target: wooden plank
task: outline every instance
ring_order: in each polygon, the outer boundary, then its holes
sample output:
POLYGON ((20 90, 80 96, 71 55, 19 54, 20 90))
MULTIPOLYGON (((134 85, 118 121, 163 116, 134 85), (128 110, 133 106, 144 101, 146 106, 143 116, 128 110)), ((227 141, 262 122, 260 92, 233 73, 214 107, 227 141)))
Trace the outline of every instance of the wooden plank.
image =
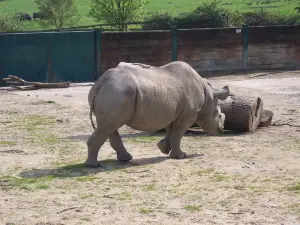
POLYGON ((294 48, 281 48, 279 49, 275 48, 265 49, 261 49, 257 47, 253 47, 252 46, 251 51, 249 47, 249 51, 248 56, 251 57, 255 57, 260 58, 264 57, 269 58, 278 58, 283 59, 290 58, 294 58, 298 51, 294 48))
POLYGON ((181 45, 190 43, 199 44, 211 44, 209 45, 222 44, 224 45, 229 44, 241 44, 244 42, 240 40, 236 40, 220 39, 222 40, 214 38, 205 40, 197 39, 186 39, 178 38, 178 44, 181 45))
POLYGON ((105 57, 111 55, 128 55, 126 54, 135 55, 142 55, 161 54, 167 54, 171 55, 172 49, 167 47, 165 48, 154 46, 156 47, 149 48, 145 47, 133 48, 111 48, 109 49, 107 48, 103 50, 103 56, 101 57, 105 57))
POLYGON ((284 63, 295 62, 299 60, 296 60, 292 57, 281 57, 280 55, 272 56, 272 57, 265 55, 266 56, 258 57, 249 57, 248 60, 248 64, 253 64, 251 65, 257 64, 255 65, 266 64, 271 64, 284 63))
POLYGON ((284 43, 269 43, 271 44, 267 43, 266 44, 264 43, 249 43, 249 51, 251 51, 253 49, 258 48, 262 50, 268 49, 272 49, 274 48, 278 49, 295 48, 299 48, 299 45, 298 45, 294 43, 286 42, 284 43))
POLYGON ((190 48, 192 49, 197 48, 202 49, 205 51, 211 51, 211 49, 225 49, 228 51, 231 49, 239 47, 239 48, 243 48, 243 43, 207 43, 198 42, 196 43, 186 42, 184 43, 179 43, 178 46, 179 50, 180 48, 185 49, 190 48))
POLYGON ((292 62, 288 62, 290 63, 284 63, 268 64, 259 64, 261 65, 255 64, 248 64, 248 68, 251 69, 276 69, 293 68, 298 68, 300 65, 300 63, 292 62))
POLYGON ((133 61, 137 62, 142 61, 147 61, 158 62, 172 59, 170 55, 143 55, 137 56, 139 55, 135 55, 123 56, 117 55, 115 56, 107 57, 103 58, 101 63, 116 62, 124 60, 125 61, 133 61))
POLYGON ((236 47, 236 48, 228 50, 229 49, 218 49, 220 48, 214 49, 210 49, 210 51, 195 48, 193 49, 183 48, 179 48, 178 51, 178 55, 180 58, 184 58, 185 60, 202 59, 212 59, 217 58, 215 59, 224 58, 242 58, 243 54, 243 48, 241 47, 236 47))
POLYGON ((243 60, 239 58, 235 58, 237 59, 221 59, 203 60, 187 60, 186 62, 190 64, 192 67, 200 69, 212 68, 213 67, 219 70, 223 70, 221 69, 227 70, 231 68, 242 68, 243 64, 243 60))
POLYGON ((171 32, 169 31, 160 32, 152 31, 148 32, 143 31, 139 32, 124 32, 102 33, 102 40, 118 41, 127 40, 137 40, 137 41, 141 39, 170 39, 171 37, 171 32))
POLYGON ((130 40, 116 41, 116 42, 109 40, 103 40, 102 43, 103 48, 109 48, 128 47, 137 47, 139 46, 144 47, 148 47, 150 48, 154 46, 172 46, 171 39, 168 40, 164 39, 141 39, 139 40, 130 40))

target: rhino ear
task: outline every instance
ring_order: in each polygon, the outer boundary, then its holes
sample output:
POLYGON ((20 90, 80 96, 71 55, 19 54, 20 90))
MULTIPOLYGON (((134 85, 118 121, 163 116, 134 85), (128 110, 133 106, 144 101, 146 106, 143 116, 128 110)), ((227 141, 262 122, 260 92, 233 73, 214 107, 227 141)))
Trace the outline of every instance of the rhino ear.
POLYGON ((219 98, 217 99, 224 101, 222 100, 226 100, 230 93, 228 86, 224 86, 221 90, 214 90, 213 92, 215 97, 219 98))

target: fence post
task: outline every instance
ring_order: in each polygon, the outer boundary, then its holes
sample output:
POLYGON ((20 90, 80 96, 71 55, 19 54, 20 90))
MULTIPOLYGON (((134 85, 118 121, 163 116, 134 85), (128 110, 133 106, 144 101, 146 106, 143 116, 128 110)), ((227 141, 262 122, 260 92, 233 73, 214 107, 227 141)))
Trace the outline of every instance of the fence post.
POLYGON ((96 81, 101 74, 102 74, 101 67, 101 62, 102 44, 102 30, 96 28, 95 31, 95 64, 95 71, 94 80, 96 81))
POLYGON ((248 68, 248 48, 249 32, 249 26, 247 24, 243 24, 243 68, 246 69, 248 68))
POLYGON ((174 26, 171 27, 172 39, 172 61, 177 61, 177 53, 178 37, 177 28, 174 26))

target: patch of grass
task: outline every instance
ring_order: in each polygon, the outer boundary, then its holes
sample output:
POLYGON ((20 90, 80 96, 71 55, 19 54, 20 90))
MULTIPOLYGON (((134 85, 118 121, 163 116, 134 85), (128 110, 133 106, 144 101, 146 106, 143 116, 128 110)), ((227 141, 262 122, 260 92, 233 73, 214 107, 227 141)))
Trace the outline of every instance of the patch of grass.
POLYGON ((199 206, 191 205, 185 205, 184 208, 185 209, 191 212, 194 212, 201 211, 201 208, 199 206))
POLYGON ((23 121, 22 122, 21 127, 29 132, 34 132, 38 130, 44 129, 46 125, 54 124, 56 122, 55 117, 49 116, 31 115, 26 117, 25 117, 23 121))
POLYGON ((45 184, 40 184, 36 186, 36 189, 48 189, 51 187, 49 185, 45 184))
POLYGON ((207 175, 215 172, 216 171, 212 168, 208 168, 206 169, 200 170, 196 172, 199 176, 207 175))
POLYGON ((256 190, 258 188, 255 186, 248 186, 248 188, 252 190, 256 190))
POLYGON ((130 192, 126 191, 125 191, 121 193, 120 193, 118 197, 119 200, 131 200, 132 198, 132 196, 130 192))
POLYGON ((54 144, 58 142, 59 141, 56 136, 57 135, 52 134, 48 134, 43 136, 42 137, 42 141, 46 143, 47 144, 54 144))
POLYGON ((217 182, 227 181, 230 180, 234 178, 230 175, 215 174, 213 175, 213 179, 216 183, 217 182))
POLYGON ((76 178, 76 181, 83 182, 88 182, 93 181, 97 179, 98 179, 100 178, 89 176, 84 176, 76 178))
POLYGON ((49 185, 43 183, 47 182, 51 182, 54 178, 53 176, 48 176, 40 178, 20 178, 12 176, 2 176, 4 177, 0 177, 0 187, 4 188, 2 189, 7 189, 16 188, 24 190, 30 190, 35 187, 37 189, 47 189, 49 185))
POLYGON ((0 145, 5 145, 12 146, 17 145, 17 142, 13 141, 0 141, 0 145))
POLYGON ((140 208, 139 211, 141 214, 149 214, 154 212, 154 210, 152 209, 144 208, 140 208))
POLYGON ((292 185, 288 187, 287 188, 288 191, 297 192, 297 193, 300 192, 300 183, 296 183, 298 184, 292 185))
POLYGON ((149 191, 154 191, 155 189, 155 184, 149 184, 151 185, 146 185, 144 189, 144 190, 149 191))
POLYGON ((89 198, 95 196, 91 194, 87 194, 89 195, 83 195, 78 198, 83 199, 89 198))
POLYGON ((81 220, 86 221, 90 221, 90 219, 88 218, 81 218, 81 220))

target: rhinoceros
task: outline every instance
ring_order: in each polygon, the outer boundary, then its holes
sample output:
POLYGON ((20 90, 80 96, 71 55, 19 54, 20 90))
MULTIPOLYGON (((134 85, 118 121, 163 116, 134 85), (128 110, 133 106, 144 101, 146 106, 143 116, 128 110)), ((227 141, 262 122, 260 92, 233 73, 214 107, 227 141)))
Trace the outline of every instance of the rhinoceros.
POLYGON ((119 63, 116 67, 108 69, 94 84, 91 88, 88 95, 88 100, 90 108, 90 118, 94 131, 87 141, 88 155, 85 163, 87 167, 97 167, 101 166, 97 161, 99 150, 108 137, 111 146, 116 152, 118 160, 124 162, 132 160, 132 156, 125 148, 119 134, 118 129, 125 125, 137 130, 149 132, 166 128, 166 136, 156 144, 162 153, 167 155, 171 158, 183 159, 187 157, 187 154, 181 150, 181 140, 185 132, 195 122, 206 132, 213 135, 218 135, 222 133, 224 128, 225 115, 221 111, 218 105, 218 100, 225 100, 229 95, 229 89, 227 85, 220 89, 214 89, 188 64, 182 61, 175 61, 159 67, 143 66, 145 64, 135 64, 123 62, 119 63), (93 124, 92 114, 95 115, 97 127, 93 124))

